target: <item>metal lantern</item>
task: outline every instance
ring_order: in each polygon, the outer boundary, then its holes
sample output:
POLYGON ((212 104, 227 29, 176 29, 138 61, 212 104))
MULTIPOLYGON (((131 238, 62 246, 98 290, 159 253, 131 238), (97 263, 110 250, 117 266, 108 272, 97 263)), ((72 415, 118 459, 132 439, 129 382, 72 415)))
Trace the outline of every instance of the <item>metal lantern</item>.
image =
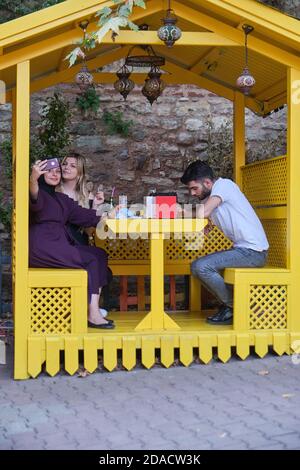
POLYGON ((84 92, 92 86, 93 82, 93 75, 89 72, 88 67, 84 64, 81 69, 76 75, 75 80, 81 91, 84 92))
MULTIPOLYGON (((143 95, 148 99, 151 104, 160 96, 166 85, 160 78, 162 73, 159 67, 165 65, 165 58, 157 55, 152 47, 148 45, 137 45, 139 46, 134 46, 130 49, 123 65, 118 71, 117 74, 118 79, 114 84, 114 88, 126 99, 128 95, 133 89, 135 85, 133 81, 129 78, 131 73, 128 66, 134 69, 137 68, 141 68, 150 67, 150 71, 143 87, 142 90, 143 95), (148 55, 131 55, 132 50, 137 47, 141 48, 148 55)), ((141 25, 141 27, 144 31, 148 25, 141 25)))
MULTIPOLYGON (((85 51, 82 55, 83 59, 83 64, 80 70, 76 75, 75 80, 81 91, 84 92, 88 90, 92 85, 94 81, 93 76, 90 72, 86 64, 86 56, 85 51)), ((84 20, 86 21, 82 21, 79 25, 83 32, 83 45, 86 38, 86 33, 89 22, 88 20, 84 20)), ((85 50, 85 47, 82 48, 85 50)))
POLYGON ((244 24, 242 27, 245 34, 245 66, 243 70, 241 75, 238 78, 236 82, 237 87, 239 88, 242 93, 248 96, 253 86, 255 85, 256 81, 254 77, 251 74, 248 67, 248 47, 247 42, 248 34, 252 32, 254 28, 252 26, 244 24))
POLYGON ((165 88, 166 85, 164 81, 160 79, 161 75, 162 74, 160 70, 157 66, 153 66, 150 71, 148 75, 149 78, 146 79, 144 86, 142 90, 142 94, 147 98, 152 106, 153 102, 157 100, 158 98, 162 93, 165 88))
POLYGON ((114 83, 114 88, 123 96, 124 100, 126 100, 129 93, 133 90, 135 86, 134 82, 130 79, 129 78, 131 73, 126 65, 124 64, 117 73, 118 80, 114 83))
POLYGON ((176 16, 172 16, 172 11, 170 7, 170 0, 169 0, 169 4, 166 16, 162 21, 164 25, 160 27, 157 33, 160 40, 161 40, 165 43, 167 47, 172 47, 177 40, 181 37, 182 33, 179 27, 177 25, 176 27, 177 20, 176 16))

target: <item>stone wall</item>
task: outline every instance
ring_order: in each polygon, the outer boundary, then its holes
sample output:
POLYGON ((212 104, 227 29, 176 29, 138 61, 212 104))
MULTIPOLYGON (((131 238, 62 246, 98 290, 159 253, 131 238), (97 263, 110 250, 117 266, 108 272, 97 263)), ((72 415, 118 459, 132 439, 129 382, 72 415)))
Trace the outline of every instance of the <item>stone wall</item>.
MULTIPOLYGON (((75 150, 87 158, 89 179, 96 185, 103 183, 108 193, 114 185, 119 193, 127 193, 130 201, 141 202, 150 189, 165 190, 178 190, 180 199, 184 200, 185 189, 178 182, 188 162, 198 158, 211 164, 220 173, 231 176, 232 164, 232 103, 196 86, 168 86, 163 95, 152 107, 143 96, 139 87, 128 97, 127 102, 110 86, 97 85, 96 89, 100 99, 100 107, 96 115, 92 113, 85 116, 77 108, 75 102, 78 92, 77 86, 69 83, 45 90, 32 96, 31 117, 32 133, 40 120, 39 112, 47 97, 53 96, 55 91, 60 93, 64 100, 71 104, 72 116, 70 131, 72 138, 71 150, 75 150), (131 133, 127 138, 117 135, 109 135, 103 120, 103 114, 105 110, 110 112, 121 111, 125 119, 133 122, 131 133), (223 161, 230 162, 224 166, 223 161)), ((275 156, 285 153, 285 137, 279 138, 286 127, 285 109, 264 119, 256 116, 251 112, 247 111, 247 135, 250 160, 275 156)), ((10 137, 10 106, 6 105, 1 111, 1 121, 0 142, 10 137)))

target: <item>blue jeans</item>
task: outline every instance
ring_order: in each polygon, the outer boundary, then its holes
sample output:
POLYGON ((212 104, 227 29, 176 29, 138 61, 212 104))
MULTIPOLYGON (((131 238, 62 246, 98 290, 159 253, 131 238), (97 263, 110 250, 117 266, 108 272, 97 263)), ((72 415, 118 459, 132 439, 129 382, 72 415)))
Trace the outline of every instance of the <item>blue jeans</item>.
POLYGON ((263 267, 266 263, 268 251, 259 252, 248 248, 232 248, 232 249, 214 253, 200 258, 192 262, 191 267, 192 274, 200 279, 202 284, 223 304, 232 307, 233 305, 233 297, 232 288, 224 282, 221 272, 226 268, 259 267, 263 267))

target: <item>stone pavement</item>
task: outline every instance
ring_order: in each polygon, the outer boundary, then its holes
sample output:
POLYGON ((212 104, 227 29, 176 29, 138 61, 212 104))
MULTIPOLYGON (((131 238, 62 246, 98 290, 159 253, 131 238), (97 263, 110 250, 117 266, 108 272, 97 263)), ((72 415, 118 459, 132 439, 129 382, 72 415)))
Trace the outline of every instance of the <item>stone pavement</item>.
POLYGON ((130 372, 121 371, 110 373, 100 371, 86 377, 69 376, 63 372, 53 378, 42 373, 37 380, 13 381, 11 358, 8 366, 0 366, 0 449, 87 449, 106 450, 207 449, 300 449, 300 364, 295 366, 289 356, 278 357, 270 354, 263 359, 252 356, 243 362, 234 357, 225 365, 214 359, 209 365, 195 364, 188 368, 179 366, 166 369, 158 366, 148 371, 140 367, 130 372))

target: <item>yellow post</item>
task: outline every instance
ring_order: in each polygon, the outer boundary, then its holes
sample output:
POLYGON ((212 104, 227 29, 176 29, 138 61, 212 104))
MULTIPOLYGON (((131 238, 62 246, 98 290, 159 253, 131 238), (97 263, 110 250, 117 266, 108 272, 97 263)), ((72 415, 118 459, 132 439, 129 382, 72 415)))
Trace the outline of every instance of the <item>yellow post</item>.
POLYGON ((156 233, 158 234, 151 234, 150 248, 151 250, 151 287, 150 285, 151 293, 151 312, 137 325, 136 330, 151 329, 164 329, 164 258, 163 254, 164 244, 163 234, 156 233))
POLYGON ((288 191, 288 240, 287 265, 291 272, 290 298, 288 304, 288 327, 291 332, 300 332, 299 297, 300 273, 300 246, 299 242, 300 236, 300 188, 299 184, 300 166, 300 161, 299 156, 300 152, 299 133, 300 111, 300 70, 290 68, 288 71, 287 83, 288 89, 288 150, 287 154, 288 172, 288 181, 287 185, 288 191))
POLYGON ((234 164, 234 179, 236 183, 241 187, 242 182, 241 167, 245 165, 245 98, 243 94, 239 92, 235 92, 234 101, 234 153, 235 157, 234 164))
POLYGON ((29 156, 30 116, 30 61, 25 61, 17 65, 16 90, 16 97, 13 124, 15 124, 13 133, 14 139, 14 148, 16 153, 15 168, 15 203, 14 207, 15 213, 15 272, 14 297, 15 341, 15 360, 14 375, 16 379, 23 379, 28 378, 27 359, 28 354, 27 341, 29 331, 30 311, 28 293, 28 204, 29 156))

